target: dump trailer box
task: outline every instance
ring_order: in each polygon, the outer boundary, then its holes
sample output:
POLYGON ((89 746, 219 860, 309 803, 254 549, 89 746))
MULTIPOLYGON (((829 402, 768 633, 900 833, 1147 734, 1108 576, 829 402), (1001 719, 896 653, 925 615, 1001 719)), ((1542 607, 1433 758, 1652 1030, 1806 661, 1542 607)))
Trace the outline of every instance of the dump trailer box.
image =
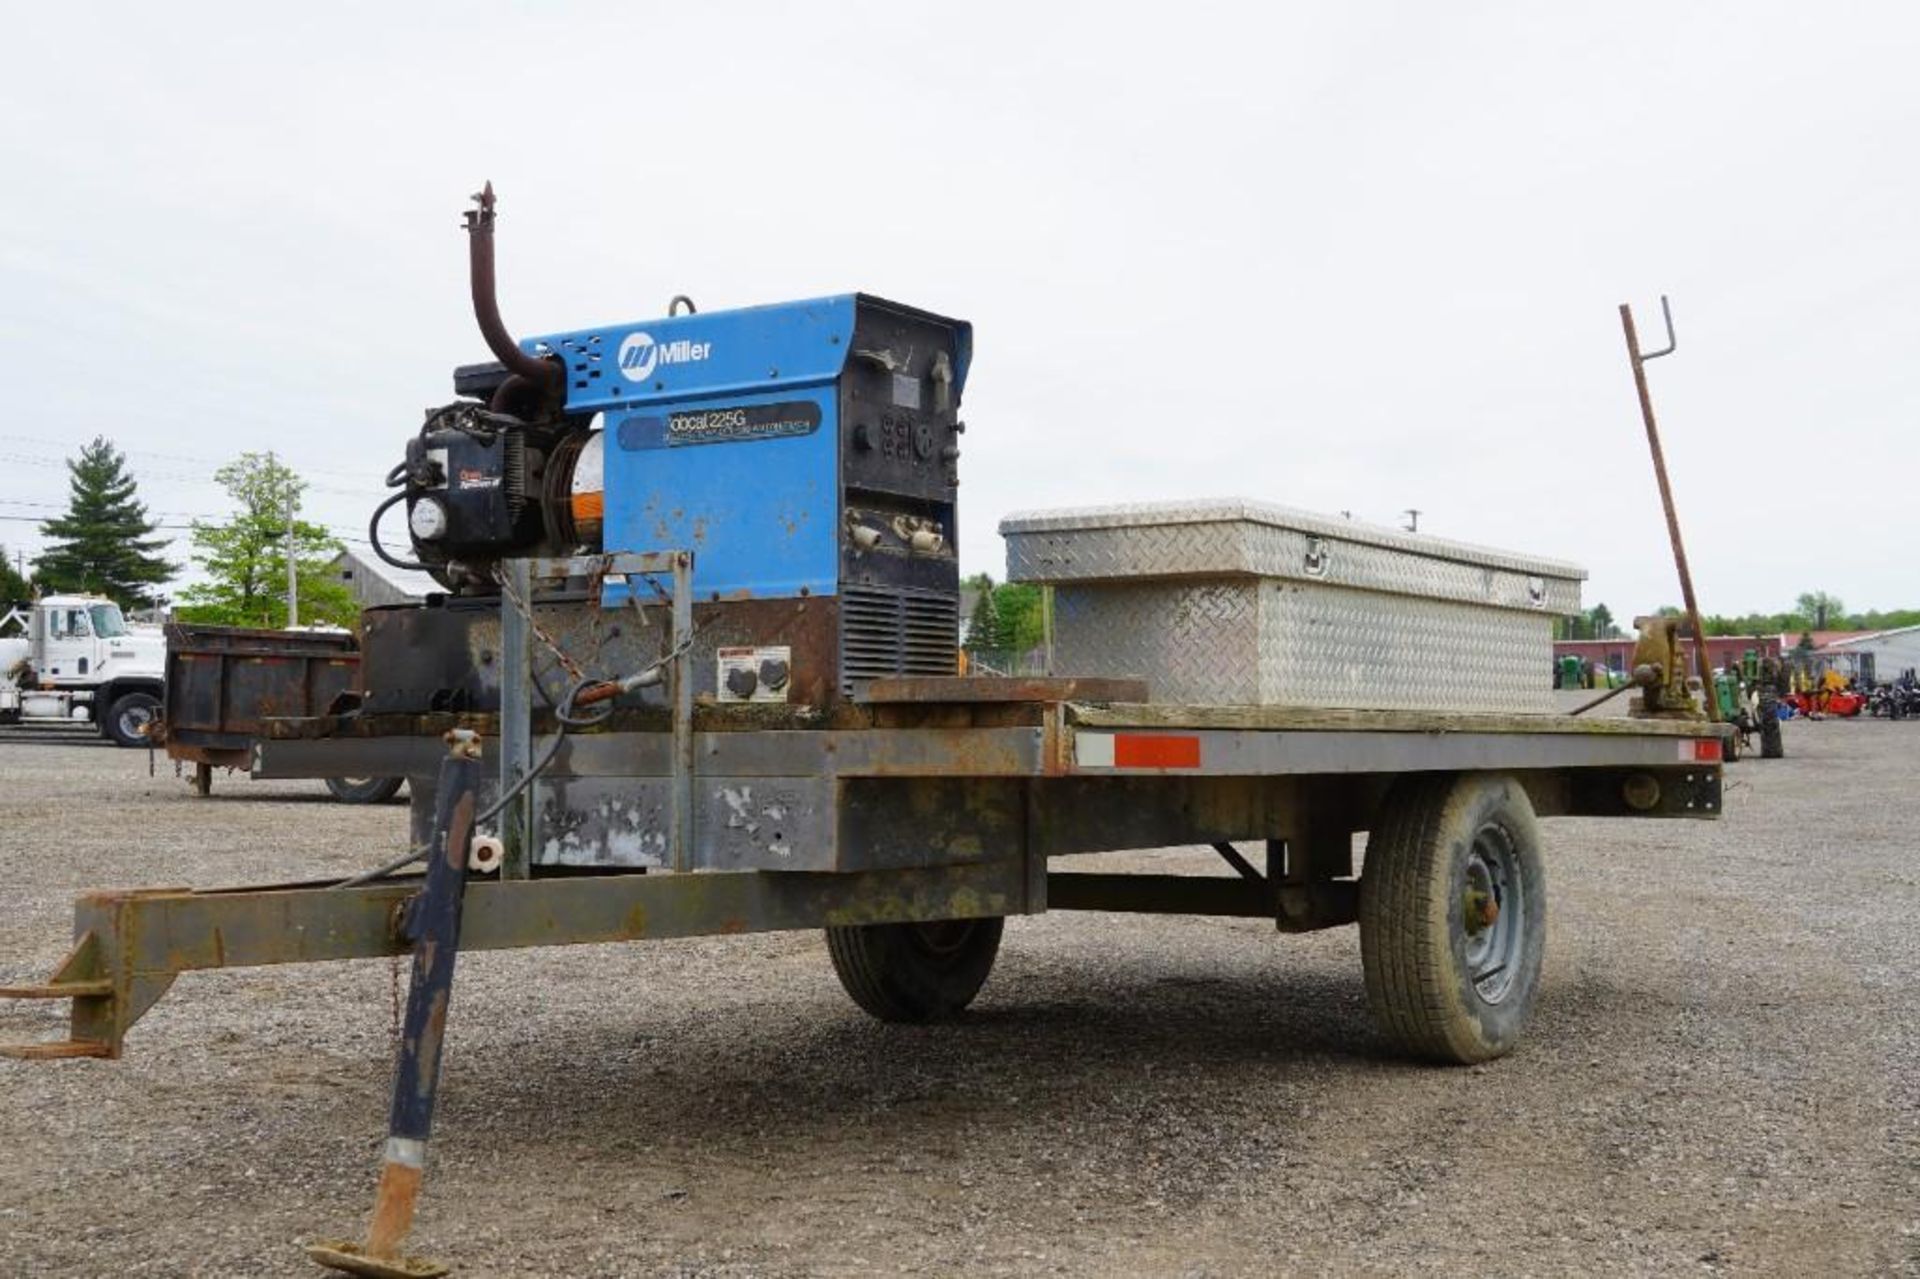
POLYGON ((255 740, 264 735, 269 718, 307 718, 327 713, 341 696, 358 687, 359 655, 355 636, 346 631, 288 631, 170 623, 166 628, 167 644, 163 741, 170 757, 202 766, 196 783, 204 792, 208 767, 248 768, 255 740))
POLYGON ((1096 507, 1017 514, 1003 521, 1010 580, 1054 587, 1054 667, 1075 676, 1144 677, 1156 701, 1197 704, 1265 704, 1368 709, 1551 712, 1551 619, 1578 611, 1584 570, 1573 565, 1241 499, 1096 507))

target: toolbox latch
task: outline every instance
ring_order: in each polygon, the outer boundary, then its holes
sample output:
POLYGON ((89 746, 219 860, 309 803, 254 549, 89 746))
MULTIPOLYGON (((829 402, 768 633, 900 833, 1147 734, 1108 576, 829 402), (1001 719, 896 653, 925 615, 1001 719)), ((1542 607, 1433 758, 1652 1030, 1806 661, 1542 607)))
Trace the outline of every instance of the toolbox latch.
POLYGON ((1314 536, 1308 536, 1306 550, 1303 562, 1303 570, 1308 576, 1321 577, 1326 575, 1329 564, 1329 550, 1324 539, 1314 536))

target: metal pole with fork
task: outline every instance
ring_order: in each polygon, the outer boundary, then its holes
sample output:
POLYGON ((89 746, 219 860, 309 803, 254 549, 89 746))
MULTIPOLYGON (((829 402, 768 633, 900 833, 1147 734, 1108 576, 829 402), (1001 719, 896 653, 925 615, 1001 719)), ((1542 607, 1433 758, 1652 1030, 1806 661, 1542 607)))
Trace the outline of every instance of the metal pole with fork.
POLYGON ((1621 303, 1619 309, 1639 401, 1689 623, 1693 632, 1696 669, 1702 684, 1702 697, 1708 718, 1717 723, 1720 719, 1701 613, 1698 606, 1652 404, 1645 369, 1646 362, 1669 355, 1677 348, 1668 298, 1663 293, 1661 303, 1668 344, 1657 351, 1641 351, 1630 305, 1621 303))

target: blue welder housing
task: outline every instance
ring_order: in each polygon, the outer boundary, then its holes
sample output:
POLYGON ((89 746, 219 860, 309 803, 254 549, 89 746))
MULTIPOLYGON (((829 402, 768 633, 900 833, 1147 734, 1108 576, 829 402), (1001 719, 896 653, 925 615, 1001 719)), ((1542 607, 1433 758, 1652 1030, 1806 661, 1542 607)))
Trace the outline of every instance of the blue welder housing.
POLYGON ((523 349, 565 364, 567 415, 601 414, 604 433, 604 550, 692 549, 695 554, 695 589, 703 600, 835 595, 848 577, 871 584, 945 590, 945 571, 929 577, 930 560, 951 560, 955 417, 970 355, 970 326, 858 294, 743 309, 680 315, 527 339, 523 349), (941 551, 915 553, 902 529, 936 529, 941 551), (885 535, 849 547, 849 531, 863 519, 885 535))

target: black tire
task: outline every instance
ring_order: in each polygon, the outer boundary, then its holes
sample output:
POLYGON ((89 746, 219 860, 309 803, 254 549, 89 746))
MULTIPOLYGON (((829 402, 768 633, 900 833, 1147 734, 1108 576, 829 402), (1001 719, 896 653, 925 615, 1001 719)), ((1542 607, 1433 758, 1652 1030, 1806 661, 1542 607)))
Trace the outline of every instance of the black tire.
POLYGON ((387 802, 395 797, 404 782, 403 778, 360 777, 356 778, 327 778, 325 783, 329 791, 341 802, 353 804, 374 804, 387 802))
POLYGON ((101 727, 103 735, 123 747, 140 747, 148 744, 147 732, 159 718, 160 700, 151 694, 137 691, 124 694, 112 703, 101 727))
POLYGON ((192 781, 192 789, 196 795, 203 798, 210 795, 212 778, 212 765, 205 763, 197 763, 192 781))
POLYGON ((1776 698, 1762 695, 1759 705, 1760 724, 1759 729, 1761 746, 1760 753, 1762 759, 1779 759, 1784 757, 1784 745, 1776 698))
POLYGON ((1737 730, 1726 737, 1724 747, 1724 759, 1726 763, 1736 762, 1742 757, 1743 749, 1741 733, 1737 730))
POLYGON ((1360 892, 1359 922, 1366 991, 1376 1023, 1398 1050, 1442 1062, 1466 1064, 1497 1058, 1515 1046, 1531 1013, 1546 945, 1546 885, 1537 824, 1525 791, 1515 779, 1502 775, 1427 775, 1402 782, 1389 793, 1379 827, 1369 835, 1360 892))
POLYGON ((916 1023, 952 1018, 969 1006, 993 968, 1004 929, 1003 916, 929 923, 829 927, 825 930, 828 950, 836 974, 849 996, 864 1010, 882 1021, 916 1023))

